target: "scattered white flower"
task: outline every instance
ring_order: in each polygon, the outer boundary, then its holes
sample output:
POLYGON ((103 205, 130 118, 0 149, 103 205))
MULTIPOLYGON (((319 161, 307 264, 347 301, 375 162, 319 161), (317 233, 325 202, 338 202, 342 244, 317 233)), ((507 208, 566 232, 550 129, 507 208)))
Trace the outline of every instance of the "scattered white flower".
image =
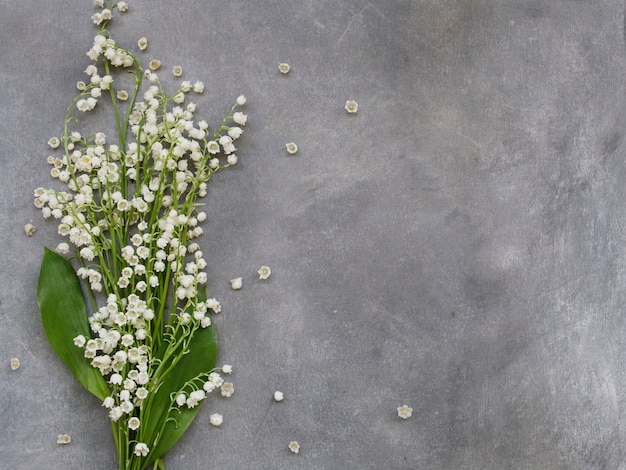
POLYGON ((57 137, 53 137, 49 139, 48 144, 51 148, 55 149, 59 147, 60 143, 60 141, 57 137))
POLYGON ((240 276, 239 278, 235 278, 230 280, 231 289, 236 290, 238 290, 242 288, 242 279, 240 276))
POLYGON ((221 387, 221 394, 223 397, 230 398, 232 395, 234 391, 234 386, 232 383, 228 382, 224 382, 222 386, 221 387))
POLYGON ((182 76, 183 72, 183 70, 181 66, 174 66, 172 71, 173 75, 173 76, 178 77, 182 76))
POLYGON ((287 63, 280 63, 278 66, 279 70, 282 74, 286 74, 289 73, 290 69, 290 65, 287 63))
POLYGON ((232 365, 226 364, 222 366, 222 372, 229 375, 232 374, 232 369, 233 371, 232 365))
POLYGON ((148 41, 146 37, 141 37, 138 41, 138 43, 137 44, 139 49, 143 51, 144 50, 146 49, 148 45, 148 41))
POLYGON ((227 158, 227 163, 230 165, 234 165, 237 163, 238 159, 238 157, 234 154, 230 154, 227 158))
POLYGON ((347 112, 352 114, 357 113, 358 109, 358 103, 353 100, 349 100, 345 102, 345 107, 344 107, 347 112))
POLYGON ((270 267, 264 265, 258 270, 259 278, 260 280, 264 280, 269 278, 271 274, 271 270, 270 267))
POLYGON ((243 106, 246 102, 247 100, 245 96, 243 95, 239 95, 236 101, 239 106, 243 106))
POLYGON ((215 413, 210 415, 210 422, 213 426, 217 427, 221 425, 223 422, 223 417, 222 415, 218 413, 215 413))
POLYGON ((128 6, 127 2, 123 1, 119 1, 117 4, 117 7, 120 12, 127 12, 128 10, 128 6))
POLYGON ((193 91, 196 93, 200 94, 204 92, 204 84, 200 81, 196 81, 193 86, 193 91))
POLYGON ((35 233, 36 229, 36 227, 31 223, 27 223, 24 227, 25 234, 29 237, 30 237, 35 233))
POLYGON ((292 155, 296 153, 298 151, 298 147, 296 143, 291 142, 286 144, 286 148, 288 153, 292 155))
POLYGON ((273 397, 276 402, 281 402, 284 398, 284 394, 280 391, 275 391, 273 397))
POLYGON ((129 96, 127 91, 123 90, 118 90, 116 95, 119 100, 124 101, 128 100, 129 96))
POLYGON ((405 419, 406 419, 412 416, 413 409, 407 405, 404 405, 397 408, 397 412, 399 417, 405 419))
POLYGON ((15 371, 16 370, 20 367, 20 360, 17 358, 11 358, 10 362, 11 368, 11 370, 15 371))
POLYGON ((57 444, 60 445, 66 445, 70 443, 71 442, 71 438, 69 435, 65 434, 59 434, 57 437, 57 444))
POLYGON ((298 454, 300 449, 300 446, 298 442, 296 441, 291 441, 288 446, 290 451, 293 453, 298 454))
POLYGON ((148 446, 144 443, 139 442, 135 445, 134 452, 135 455, 144 457, 148 455, 149 451, 149 450, 148 446))
POLYGON ((154 59, 149 62, 149 66, 150 70, 155 71, 159 69, 161 65, 161 61, 156 59, 154 59))

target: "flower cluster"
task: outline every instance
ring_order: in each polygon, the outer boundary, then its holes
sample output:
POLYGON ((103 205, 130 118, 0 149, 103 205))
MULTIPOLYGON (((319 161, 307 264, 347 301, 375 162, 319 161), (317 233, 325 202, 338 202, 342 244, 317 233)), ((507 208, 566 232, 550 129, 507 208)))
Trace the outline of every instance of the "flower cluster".
MULTIPOLYGON (((92 62, 85 70, 88 79, 77 82, 78 94, 67 109, 63 134, 48 141, 49 147, 59 153, 48 156, 50 175, 62 185, 62 189, 36 188, 33 201, 44 217, 58 220, 58 234, 67 239, 56 247, 61 255, 75 252, 79 265, 77 275, 88 287, 94 313, 88 318, 92 336, 79 335, 74 338, 75 347, 82 348, 83 356, 105 379, 112 393, 102 401, 117 429, 116 440, 123 443, 138 458, 147 457, 154 443, 141 441, 141 425, 147 413, 144 408, 177 361, 187 353, 190 339, 198 332, 212 325, 211 315, 221 312, 220 301, 200 294, 207 282, 206 260, 196 240, 204 234, 202 223, 208 219, 198 200, 207 197, 207 184, 213 173, 237 163, 236 144, 247 122, 247 115, 236 108, 246 105, 246 97, 239 96, 225 119, 212 131, 206 121, 195 119, 196 106, 190 99, 190 93, 201 94, 206 89, 202 82, 182 81, 173 94, 167 94, 155 71, 161 64, 155 59, 144 72, 134 54, 117 44, 106 29, 114 8, 121 12, 129 10, 126 2, 117 2, 112 9, 104 8, 104 0, 93 0, 98 11, 91 17, 99 29, 87 54, 92 62), (91 111, 104 99, 110 103, 115 117, 115 132, 87 132, 75 127, 76 115, 91 111), (132 90, 117 89, 116 68, 130 72, 136 82, 132 90), (156 354, 162 345, 167 346, 165 354, 156 354), (142 88, 142 79, 149 81, 147 89, 142 88)), ((172 407, 194 408, 214 390, 219 390, 222 396, 230 398, 235 388, 217 372, 212 370, 198 375, 172 395, 172 407)), ((147 47, 146 37, 137 42, 141 51, 147 47)), ((176 77, 182 76, 182 68, 177 65, 172 73, 176 77)), ((223 373, 230 373, 230 366, 224 366, 223 373)))

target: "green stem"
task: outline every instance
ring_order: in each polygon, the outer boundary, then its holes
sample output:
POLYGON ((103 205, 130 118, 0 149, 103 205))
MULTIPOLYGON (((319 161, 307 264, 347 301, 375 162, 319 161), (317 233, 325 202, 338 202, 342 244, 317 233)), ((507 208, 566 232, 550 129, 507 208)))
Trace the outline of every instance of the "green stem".
POLYGON ((166 470, 165 463, 162 457, 157 459, 154 462, 153 470, 166 470))

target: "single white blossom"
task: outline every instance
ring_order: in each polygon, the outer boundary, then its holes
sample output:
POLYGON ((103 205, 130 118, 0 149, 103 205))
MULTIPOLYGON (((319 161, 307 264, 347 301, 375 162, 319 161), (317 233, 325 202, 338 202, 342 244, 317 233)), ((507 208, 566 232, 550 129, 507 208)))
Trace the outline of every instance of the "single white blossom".
POLYGON ((223 422, 223 417, 222 415, 218 413, 215 413, 210 415, 210 422, 213 426, 217 427, 221 425, 223 422))
POLYGON ((109 396, 105 398, 102 404, 102 406, 108 409, 112 409, 115 405, 115 400, 113 397, 109 396))
POLYGON ((10 362, 11 370, 15 371, 16 370, 20 367, 20 360, 17 358, 11 358, 10 362))
POLYGON ((238 290, 242 288, 242 279, 240 276, 239 278, 235 278, 230 280, 230 284, 232 289, 234 290, 238 290))
POLYGON ((247 115, 243 113, 239 112, 235 112, 233 115, 233 121, 238 124, 244 126, 246 126, 245 125, 247 121, 247 115))
POLYGON ((243 132, 243 130, 239 127, 238 127, 234 126, 236 127, 231 127, 228 131, 228 133, 229 137, 233 140, 235 140, 239 138, 243 132))
POLYGON ((24 227, 25 234, 29 237, 30 237, 35 233, 36 229, 36 227, 31 223, 27 223, 24 227))
POLYGON ((179 393, 176 398, 176 402, 178 406, 182 406, 186 403, 187 397, 184 393, 179 393))
POLYGON ((193 91, 196 93, 200 94, 204 92, 204 84, 200 81, 196 81, 193 86, 193 91))
POLYGON ((173 75, 173 76, 178 77, 182 76, 183 72, 183 71, 182 67, 177 65, 178 66, 174 66, 172 71, 173 75))
POLYGON ((245 96, 243 95, 239 95, 237 99, 237 104, 241 106, 243 106, 246 102, 247 100, 245 96))
POLYGON ((129 7, 128 6, 127 2, 123 1, 119 1, 117 4, 117 7, 120 12, 127 12, 129 7))
POLYGON ((63 243, 59 243, 56 248, 56 251, 61 254, 68 254, 70 250, 69 245, 68 243, 62 242, 63 243))
POLYGON ((221 387, 221 394, 223 397, 230 398, 234 392, 234 386, 232 383, 228 382, 224 382, 222 386, 221 387))
POLYGON ((403 419, 407 419, 412 416, 413 409, 407 405, 403 405, 397 408, 397 410, 398 416, 403 419))
POLYGON ((138 456, 143 456, 143 457, 147 456, 149 452, 149 448, 148 447, 145 443, 140 442, 135 445, 134 452, 134 454, 138 456))
POLYGON ((353 100, 349 100, 345 102, 345 107, 344 107, 347 112, 352 114, 357 113, 358 109, 358 103, 353 100))
POLYGON ((70 443, 71 442, 71 438, 69 435, 65 434, 59 434, 57 437, 57 444, 60 445, 66 445, 70 443))
POLYGON ((116 95, 119 100, 124 101, 128 100, 129 96, 128 92, 124 90, 118 90, 116 95))
POLYGON ((218 374, 219 373, 213 372, 209 374, 209 381, 211 381, 215 386, 216 387, 220 387, 222 386, 224 382, 222 377, 218 374))
POLYGON ((156 59, 154 59, 149 62, 149 66, 150 70, 155 71, 159 69, 161 65, 161 61, 156 59))
POLYGON ((281 402, 284 398, 284 394, 280 391, 275 391, 273 395, 274 400, 277 402, 281 402))
POLYGON ((286 148, 288 153, 292 155, 296 153, 298 151, 298 147, 296 143, 291 142, 286 144, 286 148))
POLYGON ((56 137, 52 137, 48 140, 48 144, 51 148, 55 149, 58 148, 60 144, 60 140, 56 137))
POLYGON ((271 270, 270 267, 264 265, 258 270, 259 278, 260 280, 264 280, 269 278, 271 274, 271 270))
POLYGON ((82 347, 81 348, 86 344, 86 340, 85 336, 81 335, 79 335, 73 338, 73 340, 74 344, 78 347, 82 347))
POLYGON ((291 441, 288 447, 291 452, 297 454, 299 453, 300 447, 299 443, 296 441, 291 441))
POLYGON ((146 49, 148 45, 148 41, 146 37, 141 37, 138 41, 138 43, 137 44, 139 49, 143 51, 144 50, 146 49))
POLYGON ((282 74, 286 74, 289 73, 290 69, 290 65, 287 63, 280 63, 278 66, 279 70, 282 74))
POLYGON ((128 426, 131 430, 135 430, 139 428, 140 424, 140 422, 139 418, 135 417, 131 417, 128 421, 128 426))
POLYGON ((225 374, 231 374, 233 369, 232 366, 233 365, 225 364, 222 368, 222 372, 225 374))

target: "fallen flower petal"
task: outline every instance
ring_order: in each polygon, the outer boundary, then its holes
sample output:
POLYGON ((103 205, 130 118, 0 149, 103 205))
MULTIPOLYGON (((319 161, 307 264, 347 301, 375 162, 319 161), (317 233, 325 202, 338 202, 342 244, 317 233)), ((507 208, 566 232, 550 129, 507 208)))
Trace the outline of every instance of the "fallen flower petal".
POLYGON ((70 443, 71 442, 71 438, 69 435, 65 434, 59 434, 57 437, 57 444, 62 445, 66 445, 70 443))
POLYGON ((242 288, 242 279, 240 276, 239 278, 231 279, 230 282, 231 288, 234 290, 238 290, 242 288))
POLYGON ((407 405, 404 405, 397 408, 398 416, 403 419, 407 419, 412 416, 413 409, 407 405))
POLYGON ((223 422, 223 417, 222 415, 218 413, 215 413, 210 415, 210 422, 213 426, 217 427, 221 425, 223 422))
POLYGON ((267 266, 263 266, 258 270, 259 278, 260 280, 264 280, 269 278, 271 274, 271 269, 267 266))
POLYGON ((348 100, 345 104, 345 110, 349 113, 353 114, 357 113, 358 109, 358 104, 356 101, 352 100, 348 100))
POLYGON ((298 145, 292 142, 291 143, 287 143, 286 146, 287 152, 292 155, 295 154, 298 150, 298 145))
POLYGON ((36 228, 33 224, 29 223, 27 224, 26 224, 24 228, 26 235, 30 237, 31 236, 35 233, 36 229, 36 228))

